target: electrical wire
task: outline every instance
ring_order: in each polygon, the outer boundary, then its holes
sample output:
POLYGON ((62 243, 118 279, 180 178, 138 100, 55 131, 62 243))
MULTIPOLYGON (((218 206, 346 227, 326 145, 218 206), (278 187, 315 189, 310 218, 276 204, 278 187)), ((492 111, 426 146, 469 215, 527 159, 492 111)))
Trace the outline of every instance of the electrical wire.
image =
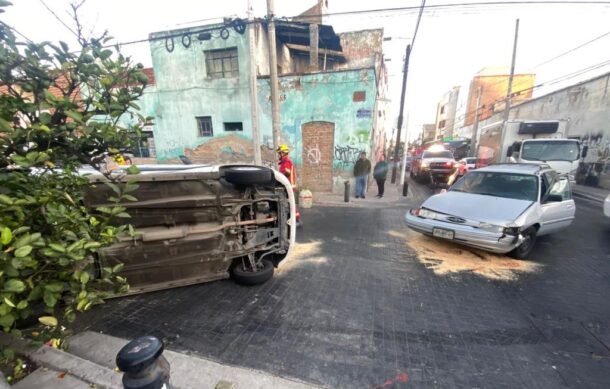
MULTIPOLYGON (((524 0, 526 1, 498 1, 476 2, 453 3, 428 5, 426 8, 430 11, 449 8, 464 7, 479 7, 500 6, 523 5, 610 5, 610 1, 560 1, 524 0)), ((293 17, 283 17, 283 19, 290 19, 294 18, 303 19, 318 18, 324 16, 337 16, 386 12, 391 12, 415 10, 419 10, 421 6, 409 6, 405 7, 397 7, 361 10, 336 12, 332 13, 316 14, 302 16, 298 15, 293 17)))
POLYGON ((416 39, 420 23, 425 6, 425 4, 426 0, 422 0, 420 9, 417 20, 416 25, 411 44, 411 51, 412 51, 414 46, 415 40, 416 39))
POLYGON ((532 69, 535 69, 547 64, 553 61, 571 53, 579 49, 599 40, 607 36, 610 36, 610 31, 609 31, 592 39, 577 46, 569 50, 557 55, 552 58, 542 62, 534 66, 532 69))

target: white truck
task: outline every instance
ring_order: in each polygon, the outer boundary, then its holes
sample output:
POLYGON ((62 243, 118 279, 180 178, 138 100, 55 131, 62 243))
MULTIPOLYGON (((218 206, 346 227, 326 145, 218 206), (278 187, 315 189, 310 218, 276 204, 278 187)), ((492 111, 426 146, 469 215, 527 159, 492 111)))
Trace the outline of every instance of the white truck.
POLYGON ((530 163, 547 164, 559 174, 566 176, 574 183, 580 158, 587 155, 587 147, 581 147, 579 140, 566 138, 565 134, 566 124, 565 120, 534 121, 530 120, 512 120, 505 123, 501 121, 485 126, 481 130, 477 151, 477 167, 481 167, 496 163, 512 162, 517 163, 530 163))

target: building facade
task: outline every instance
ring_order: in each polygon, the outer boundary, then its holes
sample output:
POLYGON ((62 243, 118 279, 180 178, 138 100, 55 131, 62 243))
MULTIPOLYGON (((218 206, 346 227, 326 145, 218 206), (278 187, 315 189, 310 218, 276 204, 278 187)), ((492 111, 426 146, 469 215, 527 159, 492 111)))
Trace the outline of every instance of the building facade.
MULTIPOLYGON (((480 89, 481 94, 479 104, 479 120, 485 120, 496 113, 504 110, 506 96, 508 92, 509 76, 509 69, 502 67, 486 67, 477 73, 471 81, 467 103, 465 107, 464 119, 464 126, 470 126, 473 124, 477 107, 478 94, 480 89)), ((512 104, 518 104, 528 100, 532 97, 535 80, 535 74, 515 74, 513 78, 512 95, 512 104)))
POLYGON ((456 115, 458 101, 460 88, 459 86, 455 86, 443 95, 437 106, 437 110, 435 126, 435 133, 434 140, 451 140, 453 137, 456 115))
MULTIPOLYGON (((150 34, 155 85, 147 91, 146 100, 142 105, 146 115, 152 117, 155 155, 158 162, 176 162, 182 154, 196 163, 212 163, 253 162, 254 149, 252 135, 252 104, 257 104, 261 151, 264 163, 275 167, 276 157, 273 148, 269 70, 269 50, 266 21, 255 23, 254 45, 251 56, 247 31, 240 31, 231 24, 210 25, 150 34), (252 101, 250 91, 251 61, 255 61, 257 92, 256 101, 252 101)), ((291 21, 277 21, 276 26, 277 50, 280 96, 281 140, 291 148, 291 157, 297 166, 299 183, 313 190, 324 191, 342 188, 344 179, 349 177, 359 152, 364 151, 376 158, 382 153, 388 116, 387 79, 382 50, 383 29, 336 34, 331 26, 291 21)))
MULTIPOLYGON (((565 137, 580 140, 582 146, 588 146, 587 156, 581 159, 579 169, 576 175, 577 183, 585 185, 599 187, 610 190, 610 72, 599 76, 513 106, 510 110, 510 120, 565 120, 567 124, 565 137)), ((504 119, 501 112, 481 122, 479 128, 504 119)))

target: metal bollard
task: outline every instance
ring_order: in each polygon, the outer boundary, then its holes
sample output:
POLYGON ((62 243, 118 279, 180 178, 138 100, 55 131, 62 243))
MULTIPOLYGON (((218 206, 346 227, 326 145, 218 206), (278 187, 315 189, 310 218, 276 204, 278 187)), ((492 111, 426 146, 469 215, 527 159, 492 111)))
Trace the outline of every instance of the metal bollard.
POLYGON ((170 378, 170 365, 163 355, 164 345, 160 340, 152 336, 144 336, 131 341, 121 349, 117 355, 116 360, 117 367, 124 373, 122 380, 125 389, 171 389, 170 378))
POLYGON ((345 181, 344 183, 345 187, 344 192, 344 202, 349 202, 350 190, 350 183, 349 181, 345 181))
POLYGON ((408 183, 405 179, 403 186, 402 195, 403 197, 407 197, 408 195, 408 183))

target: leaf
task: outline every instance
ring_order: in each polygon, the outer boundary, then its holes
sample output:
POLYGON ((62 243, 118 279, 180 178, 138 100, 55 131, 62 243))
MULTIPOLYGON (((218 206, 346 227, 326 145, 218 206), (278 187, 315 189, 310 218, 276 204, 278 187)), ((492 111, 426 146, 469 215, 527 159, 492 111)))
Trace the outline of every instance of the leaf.
POLYGON ((60 282, 54 282, 56 283, 51 283, 44 286, 46 290, 48 290, 51 292, 59 292, 63 291, 64 287, 64 284, 60 282))
POLYGON ((138 201, 137 198, 131 195, 127 194, 126 194, 122 196, 123 197, 121 198, 126 200, 135 202, 138 201))
POLYGON ((2 194, 0 194, 0 203, 2 203, 6 205, 12 205, 13 203, 13 199, 6 195, 2 194))
POLYGON ((121 191, 117 184, 113 184, 115 183, 106 182, 106 185, 112 189, 116 194, 120 196, 121 195, 121 191))
POLYGON ((101 243, 97 242, 89 242, 84 245, 84 249, 88 249, 86 250, 92 249, 96 249, 100 247, 101 247, 101 243))
POLYGON ((45 303, 48 307, 53 307, 56 305, 57 301, 57 299, 54 294, 47 290, 44 291, 43 299, 45 303))
POLYGON ((41 324, 51 327, 57 327, 58 323, 58 321, 55 317, 51 316, 43 316, 38 319, 41 324))
POLYGON ((22 310, 28 307, 28 301, 26 300, 21 300, 17 305, 17 309, 22 310))
POLYGON ((115 265, 112 270, 114 272, 112 273, 117 273, 121 271, 123 269, 124 265, 124 264, 122 263, 115 265))
POLYGON ((4 291, 9 292, 20 293, 24 291, 26 287, 24 283, 20 280, 12 278, 7 281, 4 287, 4 291))
POLYGON ((131 165, 132 166, 128 166, 130 167, 126 169, 127 173, 131 175, 135 175, 139 173, 140 173, 140 169, 135 165, 131 165))
POLYGON ((0 243, 3 245, 8 245, 11 241, 13 236, 11 231, 8 227, 4 227, 2 230, 2 232, 0 234, 0 243))
POLYGON ((18 258, 22 258, 30 254, 32 250, 32 246, 28 245, 21 247, 15 251, 14 255, 18 258))
POLYGON ((80 277, 80 281, 82 284, 86 284, 89 280, 90 278, 89 273, 85 272, 83 272, 80 277))
POLYGON ((0 316, 0 327, 6 328, 10 328, 13 324, 15 320, 15 317, 10 313, 7 314, 3 316, 0 316))
POLYGON ((15 308, 16 307, 14 303, 9 299, 6 297, 4 297, 4 302, 9 306, 13 308, 15 308))
POLYGON ((65 247, 59 244, 55 243, 51 243, 50 242, 49 247, 55 251, 62 253, 65 253, 66 251, 65 247))
POLYGON ((117 214, 116 217, 123 218, 131 218, 131 217, 128 213, 124 212, 117 214))
POLYGON ((81 122, 83 121, 83 117, 81 113, 74 111, 70 110, 65 112, 66 116, 67 116, 73 119, 73 120, 77 122, 81 122))

